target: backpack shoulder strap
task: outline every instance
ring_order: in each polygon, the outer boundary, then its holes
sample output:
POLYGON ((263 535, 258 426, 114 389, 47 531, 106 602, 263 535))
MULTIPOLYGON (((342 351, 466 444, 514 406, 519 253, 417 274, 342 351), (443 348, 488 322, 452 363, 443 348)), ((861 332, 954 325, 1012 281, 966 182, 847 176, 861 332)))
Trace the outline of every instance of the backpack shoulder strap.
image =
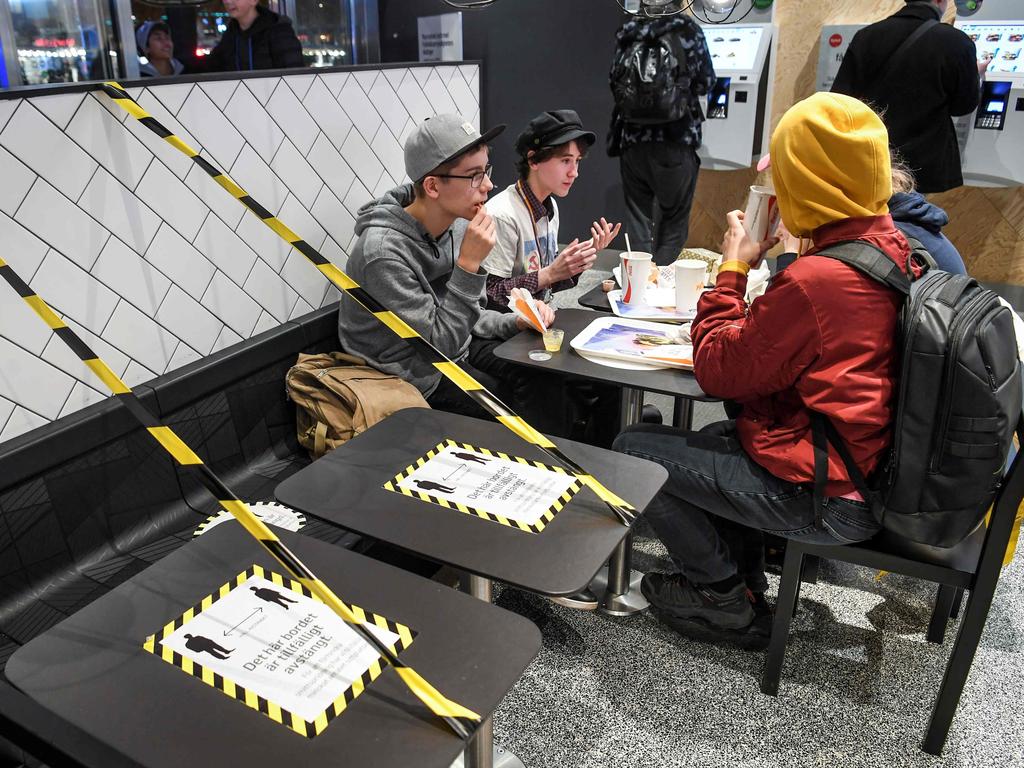
POLYGON ((877 247, 863 241, 846 241, 812 255, 832 258, 852 266, 872 278, 905 295, 909 295, 911 280, 890 257, 877 247))
POLYGON ((826 498, 825 491, 828 480, 828 446, 832 445, 840 457, 854 486, 878 518, 882 512, 880 496, 871 489, 865 477, 854 460, 844 440, 828 416, 818 411, 810 411, 814 464, 813 498, 816 529, 823 530, 822 515, 826 498))

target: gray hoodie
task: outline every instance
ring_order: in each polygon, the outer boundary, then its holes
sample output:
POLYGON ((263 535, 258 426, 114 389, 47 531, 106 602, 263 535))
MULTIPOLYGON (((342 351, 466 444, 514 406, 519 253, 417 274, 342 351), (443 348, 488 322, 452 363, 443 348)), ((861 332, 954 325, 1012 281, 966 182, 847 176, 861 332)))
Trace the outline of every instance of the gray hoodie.
MULTIPOLYGON (((416 219, 403 209, 413 201, 413 185, 403 185, 362 207, 354 227, 358 238, 345 270, 354 280, 452 360, 461 361, 467 354, 471 335, 494 339, 509 338, 517 332, 515 316, 484 309, 486 272, 470 274, 455 265, 467 222, 460 219, 435 241, 416 219)), ((395 334, 347 295, 342 296, 339 314, 339 337, 343 350, 366 360, 371 366, 409 381, 427 398, 436 388, 442 376, 433 365, 422 360, 409 344, 395 334)))

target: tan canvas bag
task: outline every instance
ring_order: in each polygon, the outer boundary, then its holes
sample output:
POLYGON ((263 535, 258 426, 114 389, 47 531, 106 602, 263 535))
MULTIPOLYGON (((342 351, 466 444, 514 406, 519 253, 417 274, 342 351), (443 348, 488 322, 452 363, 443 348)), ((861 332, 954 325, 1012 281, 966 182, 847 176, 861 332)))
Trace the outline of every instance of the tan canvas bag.
POLYGON ((419 391, 409 383, 368 366, 359 358, 338 352, 318 354, 299 354, 296 364, 286 373, 286 389, 288 396, 297 406, 297 436, 299 444, 308 450, 314 458, 318 458, 399 410, 412 407, 429 407, 419 391))

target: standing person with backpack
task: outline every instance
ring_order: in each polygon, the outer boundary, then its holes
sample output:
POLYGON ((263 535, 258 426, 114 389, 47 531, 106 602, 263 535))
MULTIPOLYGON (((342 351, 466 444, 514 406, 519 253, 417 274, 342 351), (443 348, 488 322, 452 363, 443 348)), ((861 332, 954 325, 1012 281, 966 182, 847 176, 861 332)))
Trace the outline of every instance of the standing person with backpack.
POLYGON ((815 505, 815 448, 812 413, 829 416, 862 475, 872 473, 892 441, 897 375, 897 330, 903 297, 845 262, 813 256, 850 240, 862 244, 902 275, 909 269, 910 246, 888 215, 891 181, 888 135, 879 117, 863 103, 842 95, 819 93, 795 105, 782 118, 771 140, 772 173, 782 218, 790 233, 813 240, 813 248, 774 278, 766 293, 748 306, 744 299, 748 272, 777 240, 753 243, 744 230, 740 211, 730 212, 716 287, 702 296, 691 331, 696 379, 706 393, 738 402, 743 408, 737 419, 694 432, 638 424, 616 438, 615 449, 662 464, 670 472, 668 481, 645 515, 668 550, 678 572, 646 574, 641 589, 662 621, 687 636, 749 648, 765 648, 770 635, 762 557, 754 558, 762 531, 815 542, 842 544, 869 539, 880 527, 835 450, 828 453, 821 504, 815 505))
MULTIPOLYGON (((690 214, 700 165, 697 151, 701 145, 703 114, 697 97, 708 94, 717 80, 702 29, 690 16, 679 14, 630 20, 620 28, 609 80, 615 103, 608 140, 608 156, 619 156, 626 210, 625 228, 635 249, 654 254, 655 264, 664 265, 674 261, 687 240, 690 214)), ((662 14, 678 12, 678 0, 648 1, 646 6, 657 6, 662 14)))
POLYGON ((975 43, 962 31, 940 22, 948 7, 950 0, 906 0, 906 6, 894 15, 860 30, 851 41, 832 87, 832 92, 845 94, 866 101, 880 112, 889 132, 891 145, 910 166, 917 181, 918 191, 927 194, 945 191, 963 185, 959 148, 952 117, 969 114, 977 108, 980 97, 980 80, 989 63, 977 61, 975 43))

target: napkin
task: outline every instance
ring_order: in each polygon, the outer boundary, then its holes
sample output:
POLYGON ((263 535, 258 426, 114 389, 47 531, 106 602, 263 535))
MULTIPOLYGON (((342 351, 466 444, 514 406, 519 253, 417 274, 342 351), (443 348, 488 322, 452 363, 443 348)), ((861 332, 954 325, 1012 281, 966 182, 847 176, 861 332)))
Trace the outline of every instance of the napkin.
POLYGON ((531 294, 523 288, 515 288, 510 292, 508 304, 510 310, 518 316, 522 318, 539 333, 543 333, 546 328, 542 320, 535 301, 531 294))

